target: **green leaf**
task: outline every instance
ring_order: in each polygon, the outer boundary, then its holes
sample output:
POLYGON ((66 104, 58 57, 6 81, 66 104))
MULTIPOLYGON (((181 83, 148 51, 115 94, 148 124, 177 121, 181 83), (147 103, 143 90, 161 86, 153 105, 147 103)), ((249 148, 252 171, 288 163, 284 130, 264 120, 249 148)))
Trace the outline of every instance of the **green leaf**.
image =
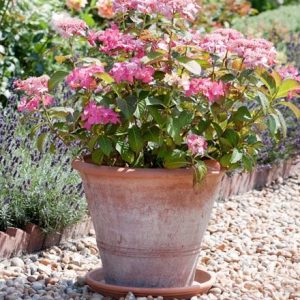
POLYGON ((36 143, 37 147, 40 152, 43 152, 43 150, 45 143, 48 133, 49 132, 44 132, 46 133, 41 133, 37 139, 36 143))
POLYGON ((101 79, 107 84, 111 84, 115 82, 115 80, 107 73, 101 73, 96 76, 97 77, 101 79))
POLYGON ((277 88, 281 85, 282 79, 282 78, 279 73, 274 70, 273 69, 271 76, 272 74, 272 76, 274 79, 276 84, 276 88, 277 88))
POLYGON ((239 142, 239 136, 237 132, 235 130, 231 129, 226 129, 222 136, 224 138, 229 142, 232 146, 233 147, 237 146, 239 142))
POLYGON ((252 119, 251 113, 249 111, 247 107, 243 106, 242 106, 233 114, 232 119, 235 121, 242 121, 240 122, 247 121, 251 121, 252 119))
POLYGON ((268 89, 271 95, 273 95, 276 91, 276 84, 275 80, 271 74, 267 71, 263 69, 260 69, 257 73, 257 74, 262 82, 263 82, 268 89))
POLYGON ((92 136, 89 140, 87 144, 88 147, 91 153, 93 151, 95 146, 98 139, 98 136, 96 135, 94 136, 92 136))
POLYGON ((33 43, 37 43, 42 40, 43 36, 44 38, 44 33, 40 32, 41 33, 38 33, 34 36, 32 41, 33 43))
POLYGON ((220 80, 226 83, 231 81, 235 80, 236 77, 232 74, 228 73, 229 74, 226 74, 220 77, 220 80))
POLYGON ((123 115, 126 119, 130 119, 133 115, 136 109, 137 105, 137 98, 133 96, 130 96, 125 99, 119 98, 118 97, 116 101, 119 108, 120 108, 123 115))
POLYGON ((160 135, 160 131, 158 127, 154 126, 147 129, 144 135, 144 140, 148 142, 160 143, 161 141, 160 135))
POLYGON ((142 119, 142 116, 146 113, 147 109, 146 102, 145 100, 141 100, 137 103, 137 107, 135 113, 134 111, 134 116, 139 119, 142 119))
POLYGON ((279 123, 280 121, 280 126, 282 131, 283 137, 286 138, 287 136, 287 127, 285 119, 282 114, 279 110, 275 109, 275 111, 278 117, 279 123))
POLYGON ((238 79, 240 82, 244 80, 242 79, 249 79, 250 75, 254 74, 253 73, 253 70, 249 69, 244 69, 246 70, 243 70, 238 78, 238 79))
POLYGON ((228 166, 229 168, 231 157, 233 155, 229 154, 226 154, 221 158, 220 162, 222 166, 227 168, 228 166))
POLYGON ((72 108, 64 107, 54 107, 49 109, 48 108, 48 113, 50 116, 51 117, 63 118, 69 115, 73 115, 74 111, 72 108))
POLYGON ((108 137, 102 136, 100 138, 99 136, 98 143, 100 148, 103 153, 107 156, 109 156, 113 150, 113 147, 111 141, 108 137))
POLYGON ((144 141, 142 137, 140 128, 139 128, 135 125, 128 129, 128 140, 130 148, 135 152, 138 153, 142 150, 144 145, 144 141))
POLYGON ((81 19, 82 19, 86 22, 89 27, 94 27, 96 23, 95 22, 92 15, 87 13, 83 13, 80 15, 81 19))
POLYGON ((300 85, 298 81, 291 79, 287 79, 283 81, 279 87, 279 88, 276 94, 275 99, 284 98, 288 96, 289 92, 290 92, 298 88, 300 88, 300 85))
POLYGON ((158 109, 154 107, 149 107, 148 109, 151 115, 155 121, 159 126, 162 130, 163 129, 166 123, 166 118, 163 117, 161 111, 158 109))
POLYGON ((266 115, 268 113, 270 105, 269 101, 265 94, 259 91, 257 93, 258 95, 256 96, 256 100, 258 100, 258 101, 262 107, 264 115, 266 115))
POLYGON ((148 56, 143 57, 141 61, 145 64, 150 64, 163 58, 164 56, 164 54, 160 52, 156 51, 155 52, 151 52, 146 55, 148 56))
POLYGON ((215 129, 219 138, 221 135, 222 137, 223 131, 220 125, 214 122, 212 124, 215 129))
POLYGON ((230 163, 233 164, 237 163, 238 162, 242 159, 243 155, 238 149, 234 148, 233 152, 231 156, 230 163))
POLYGON ((153 97, 150 97, 146 98, 146 105, 149 106, 158 106, 165 107, 165 105, 162 99, 161 98, 153 97))
POLYGON ((56 147, 54 143, 51 143, 50 148, 49 146, 49 150, 51 154, 55 154, 56 150, 56 147))
POLYGON ((47 123, 40 123, 36 125, 30 130, 29 136, 31 140, 32 139, 33 139, 37 132, 43 125, 47 125, 47 123))
POLYGON ((185 57, 178 57, 180 58, 176 58, 179 63, 186 69, 193 74, 198 75, 200 75, 202 70, 201 65, 195 60, 185 57))
POLYGON ((51 77, 48 83, 48 88, 50 92, 53 91, 53 90, 59 83, 65 79, 65 77, 70 73, 63 71, 56 71, 51 77))
POLYGON ((270 114, 267 120, 267 126, 270 132, 273 136, 277 133, 279 126, 280 128, 280 123, 277 115, 273 114, 270 114))
POLYGON ((164 167, 170 169, 174 169, 184 167, 188 165, 188 161, 186 159, 186 155, 184 151, 176 150, 175 150, 172 152, 167 154, 164 158, 164 167))
POLYGON ((92 154, 92 160, 95 164, 100 165, 101 165, 101 164, 103 160, 103 156, 104 156, 102 151, 100 150, 102 149, 97 149, 93 151, 92 154))
POLYGON ((202 161, 198 161, 193 167, 194 172, 193 176, 193 180, 194 184, 195 185, 199 184, 205 177, 207 173, 207 168, 206 164, 202 161))
POLYGON ((244 170, 251 171, 253 168, 253 161, 249 155, 243 155, 242 159, 243 167, 246 169, 244 170))
POLYGON ((278 105, 283 105, 289 108, 299 120, 300 116, 300 110, 296 105, 291 102, 287 102, 284 101, 280 102, 279 101, 278 105))
POLYGON ((168 123, 167 130, 168 134, 174 139, 175 143, 180 144, 182 141, 182 139, 180 135, 181 131, 189 124, 192 122, 193 113, 186 111, 184 111, 180 113, 179 116, 170 118, 168 123))
POLYGON ((128 144, 122 141, 119 141, 116 145, 116 149, 120 154, 122 159, 130 164, 132 164, 133 163, 135 158, 134 154, 130 149, 128 144))

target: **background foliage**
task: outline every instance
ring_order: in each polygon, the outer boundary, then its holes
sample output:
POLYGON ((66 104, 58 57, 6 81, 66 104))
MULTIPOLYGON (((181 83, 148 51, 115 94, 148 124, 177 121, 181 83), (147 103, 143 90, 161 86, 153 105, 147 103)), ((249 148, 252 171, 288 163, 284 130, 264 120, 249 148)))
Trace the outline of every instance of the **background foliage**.
POLYGON ((45 73, 52 73, 54 64, 53 63, 56 53, 56 49, 61 49, 63 46, 63 41, 54 38, 53 32, 49 26, 52 12, 63 9, 63 1, 51 0, 46 1, 40 0, 24 0, 20 1, 6 0, 0 0, 0 102, 7 103, 11 94, 9 88, 14 78, 18 77, 22 77, 30 75, 37 75, 45 73))

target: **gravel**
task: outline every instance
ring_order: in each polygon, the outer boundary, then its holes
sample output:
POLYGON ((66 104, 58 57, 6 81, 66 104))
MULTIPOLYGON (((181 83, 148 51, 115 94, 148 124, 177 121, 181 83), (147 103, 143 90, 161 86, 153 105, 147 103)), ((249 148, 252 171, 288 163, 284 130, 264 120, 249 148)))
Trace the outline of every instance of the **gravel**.
MULTIPOLYGON (((199 263, 199 267, 215 273, 217 277, 216 283, 207 295, 203 295, 195 298, 200 300, 230 300, 237 299, 241 300, 262 299, 283 300, 287 299, 300 300, 300 175, 285 180, 281 179, 275 184, 260 191, 253 191, 216 203, 210 223, 203 242, 199 263)), ((78 300, 109 300, 110 298, 94 293, 85 285, 84 278, 86 272, 101 265, 94 235, 92 231, 89 237, 76 241, 72 241, 59 247, 54 247, 42 252, 0 262, 0 300, 18 300, 22 299, 43 300, 59 299, 78 300)), ((134 300, 135 296, 130 293, 122 300, 134 300)), ((136 300, 147 300, 147 298, 139 298, 136 300)))

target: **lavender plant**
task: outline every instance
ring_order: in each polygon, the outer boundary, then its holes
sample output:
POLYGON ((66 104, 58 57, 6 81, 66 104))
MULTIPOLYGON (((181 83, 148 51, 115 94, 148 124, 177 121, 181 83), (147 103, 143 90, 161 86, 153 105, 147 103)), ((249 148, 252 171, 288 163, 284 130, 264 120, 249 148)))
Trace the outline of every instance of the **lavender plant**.
MULTIPOLYGON (((78 222, 86 214, 86 206, 82 188, 80 181, 76 173, 72 172, 70 165, 70 156, 67 150, 62 143, 57 143, 57 147, 56 154, 43 154, 39 152, 28 135, 28 128, 32 126, 23 127, 18 121, 19 115, 16 111, 13 102, 5 109, 0 108, 0 145, 1 143, 0 155, 0 230, 4 230, 9 226, 14 226, 22 228, 29 222, 35 223, 47 232, 58 230, 68 225, 78 222)), ((49 149, 49 144, 44 146, 49 149)), ((46 130, 42 128, 41 131, 46 130)))

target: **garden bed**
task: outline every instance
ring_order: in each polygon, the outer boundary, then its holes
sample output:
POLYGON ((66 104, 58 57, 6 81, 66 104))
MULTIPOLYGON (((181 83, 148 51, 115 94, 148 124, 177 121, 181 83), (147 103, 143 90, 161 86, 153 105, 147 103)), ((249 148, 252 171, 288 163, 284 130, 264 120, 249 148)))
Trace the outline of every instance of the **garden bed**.
POLYGON ((87 235, 92 228, 91 218, 87 217, 79 223, 69 226, 62 230, 57 232, 47 233, 44 232, 36 225, 29 223, 24 230, 12 227, 9 227, 6 232, 0 232, 0 259, 4 259, 8 258, 12 256, 18 256, 24 253, 30 253, 42 250, 66 242, 71 239, 77 239, 87 235))

